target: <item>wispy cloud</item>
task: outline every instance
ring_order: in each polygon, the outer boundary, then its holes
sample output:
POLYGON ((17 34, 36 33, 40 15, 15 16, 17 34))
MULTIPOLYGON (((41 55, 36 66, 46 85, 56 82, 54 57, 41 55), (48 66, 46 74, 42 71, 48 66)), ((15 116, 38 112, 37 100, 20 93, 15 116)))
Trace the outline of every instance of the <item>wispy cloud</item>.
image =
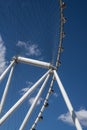
POLYGON ((6 67, 6 61, 5 57, 6 53, 6 48, 4 44, 4 40, 3 42, 2 38, 0 34, 0 74, 3 72, 6 67))
POLYGON ((22 88, 19 92, 21 94, 19 95, 24 95, 29 89, 33 84, 32 82, 28 81, 26 81, 27 87, 22 88))
MULTIPOLYGON (((29 90, 29 87, 25 87, 27 88, 24 88, 20 90, 20 94, 23 95, 29 90)), ((35 99, 35 97, 29 97, 29 101, 28 99, 30 105, 32 105, 32 104, 35 99)), ((40 97, 37 102, 37 105, 39 105, 43 99, 40 97)))
POLYGON ((19 92, 20 92, 20 95, 24 95, 29 89, 29 87, 24 87, 26 88, 22 88, 19 92))
MULTIPOLYGON (((29 104, 32 105, 32 104, 35 99, 35 97, 31 97, 29 100, 29 104)), ((37 105, 39 105, 43 99, 40 97, 37 102, 37 105)))
POLYGON ((53 96, 57 98, 58 96, 59 95, 55 92, 54 91, 53 96))
MULTIPOLYGON (((76 114, 82 126, 87 127, 87 110, 83 109, 82 109, 78 111, 76 111, 76 114)), ((68 113, 62 114, 58 117, 59 120, 63 120, 62 121, 71 125, 73 125, 73 122, 71 117, 69 113, 70 112, 66 112, 68 113)))
POLYGON ((30 43, 28 42, 18 41, 18 43, 16 45, 21 48, 23 48, 24 51, 25 49, 25 55, 30 56, 40 56, 41 54, 41 52, 37 44, 30 43))
MULTIPOLYGON (((20 95, 24 95, 29 89, 31 87, 28 87, 34 84, 32 82, 28 82, 26 83, 30 85, 29 86, 21 89, 19 92, 20 92, 20 95)), ((35 97, 31 97, 33 96, 29 97, 29 100, 28 101, 31 106, 32 104, 35 99, 35 97)), ((40 97, 37 102, 37 105, 39 105, 43 99, 40 97)))
POLYGON ((31 87, 33 84, 34 83, 30 81, 26 81, 26 85, 27 83, 28 87, 31 87))

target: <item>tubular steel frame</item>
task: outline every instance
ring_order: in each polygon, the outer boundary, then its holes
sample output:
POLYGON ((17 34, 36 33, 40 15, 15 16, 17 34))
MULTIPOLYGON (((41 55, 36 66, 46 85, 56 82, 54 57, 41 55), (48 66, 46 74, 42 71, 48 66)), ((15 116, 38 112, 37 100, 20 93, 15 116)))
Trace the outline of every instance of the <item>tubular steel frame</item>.
POLYGON ((35 130, 36 125, 41 118, 42 120, 42 114, 46 106, 47 108, 48 104, 48 100, 51 92, 52 94, 53 90, 54 89, 52 89, 54 81, 56 80, 59 87, 61 93, 72 118, 74 124, 77 130, 82 130, 82 128, 76 115, 69 98, 60 79, 57 73, 57 71, 61 63, 60 61, 60 57, 63 50, 62 43, 63 43, 63 39, 65 36, 64 29, 64 25, 66 22, 66 17, 65 19, 63 11, 66 6, 64 2, 61 1, 63 0, 57 0, 59 1, 60 13, 60 17, 59 38, 59 44, 57 56, 55 65, 54 66, 49 63, 36 60, 22 57, 18 56, 19 57, 13 57, 13 59, 10 64, 7 68, 2 74, 0 77, 0 83, 4 78, 5 76, 8 72, 10 69, 10 73, 4 90, 0 104, 0 114, 2 113, 3 107, 5 103, 6 97, 9 89, 10 83, 12 76, 15 64, 20 62, 30 64, 34 66, 46 68, 49 70, 31 87, 14 105, 6 112, 6 114, 1 117, 0 120, 0 125, 2 125, 5 121, 17 108, 18 107, 22 104, 27 97, 35 90, 42 81, 44 81, 39 91, 36 96, 34 101, 24 119, 19 129, 20 130, 24 130, 25 126, 31 115, 41 94, 42 94, 43 89, 44 89, 49 78, 51 74, 53 75, 52 78, 49 89, 48 90, 47 94, 44 101, 39 113, 38 114, 38 115, 30 129, 31 130, 35 130))
POLYGON ((2 74, 0 77, 1 81, 3 79, 9 70, 10 70, 10 72, 3 94, 0 104, 0 114, 1 114, 5 101, 6 97, 9 87, 13 72, 14 68, 14 66, 17 62, 21 62, 31 64, 35 66, 44 67, 44 68, 48 68, 48 70, 34 85, 19 99, 6 113, 6 114, 1 117, 0 121, 0 125, 2 125, 5 121, 17 108, 18 107, 22 104, 27 97, 35 90, 42 81, 44 81, 42 85, 42 86, 37 94, 33 103, 29 109, 29 110, 24 119, 19 129, 20 130, 24 130, 25 126, 31 115, 37 103, 37 102, 43 91, 46 86, 46 84, 51 74, 53 74, 53 76, 48 92, 42 107, 39 114, 38 115, 35 121, 30 130, 33 130, 35 127, 37 123, 41 117, 42 113, 47 105, 48 105, 48 101, 47 103, 49 97, 52 90, 52 86, 53 86, 54 79, 56 80, 59 87, 60 91, 61 92, 67 107, 69 111, 73 121, 75 125, 77 130, 82 130, 81 126, 77 117, 71 103, 62 83, 59 77, 55 68, 56 67, 54 67, 49 63, 44 62, 42 63, 41 61, 35 60, 30 59, 22 57, 18 57, 16 58, 17 57, 13 58, 13 60, 7 68, 2 74))

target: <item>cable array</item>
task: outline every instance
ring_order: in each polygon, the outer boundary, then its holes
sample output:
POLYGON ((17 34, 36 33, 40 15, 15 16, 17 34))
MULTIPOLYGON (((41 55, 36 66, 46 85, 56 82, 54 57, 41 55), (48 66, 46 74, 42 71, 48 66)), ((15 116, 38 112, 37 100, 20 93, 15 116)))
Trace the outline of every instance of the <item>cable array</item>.
MULTIPOLYGON (((64 24, 65 24, 67 19, 64 17, 63 10, 66 6, 67 5, 63 2, 61 1, 63 0, 59 0, 60 14, 60 27, 59 40, 59 44, 57 56, 56 63, 55 67, 56 65, 56 69, 58 69, 61 63, 60 60, 61 53, 62 53, 64 48, 62 46, 63 38, 65 37, 64 28, 64 24)), ((43 118, 42 114, 45 109, 49 104, 48 105, 48 100, 50 96, 51 93, 55 91, 52 89, 55 78, 53 74, 52 80, 50 84, 50 86, 45 99, 43 104, 38 115, 31 128, 29 129, 32 130, 37 130, 35 128, 39 120, 43 119, 43 118)))

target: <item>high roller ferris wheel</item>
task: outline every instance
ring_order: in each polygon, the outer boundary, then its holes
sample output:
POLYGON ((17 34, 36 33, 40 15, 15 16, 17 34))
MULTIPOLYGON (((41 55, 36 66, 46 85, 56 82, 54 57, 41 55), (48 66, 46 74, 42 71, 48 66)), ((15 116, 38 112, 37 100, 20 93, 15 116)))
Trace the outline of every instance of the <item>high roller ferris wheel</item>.
POLYGON ((0 80, 1 82, 9 71, 10 69, 10 71, 6 85, 1 99, 0 106, 0 114, 2 113, 3 107, 5 103, 6 98, 9 88, 9 87, 11 80, 14 69, 14 66, 18 63, 22 63, 31 64, 29 65, 45 68, 49 70, 32 86, 17 102, 0 118, 0 125, 2 125, 5 121, 6 119, 10 117, 10 116, 24 101, 32 92, 36 90, 36 89, 42 81, 43 83, 36 96, 24 119, 19 129, 20 130, 24 130, 27 123, 30 118, 31 115, 42 93, 45 88, 47 82, 50 76, 52 77, 52 79, 49 88, 42 106, 33 124, 30 129, 31 130, 36 130, 35 128, 39 120, 43 118, 42 114, 45 109, 48 105, 48 100, 50 96, 50 94, 54 91, 53 88, 54 81, 56 81, 60 90, 61 93, 64 99, 66 105, 69 111, 72 118, 74 124, 77 130, 82 130, 82 128, 78 119, 76 115, 72 105, 68 96, 60 79, 58 73, 58 69, 61 63, 60 61, 60 57, 63 50, 62 43, 63 39, 65 35, 64 30, 64 25, 66 22, 66 17, 65 19, 63 11, 66 6, 66 4, 61 0, 59 0, 60 12, 60 28, 59 41, 59 45, 57 55, 56 62, 57 63, 53 64, 46 62, 41 61, 32 59, 19 56, 16 57, 16 56, 13 57, 11 62, 10 64, 3 73, 2 73, 0 77, 0 80))

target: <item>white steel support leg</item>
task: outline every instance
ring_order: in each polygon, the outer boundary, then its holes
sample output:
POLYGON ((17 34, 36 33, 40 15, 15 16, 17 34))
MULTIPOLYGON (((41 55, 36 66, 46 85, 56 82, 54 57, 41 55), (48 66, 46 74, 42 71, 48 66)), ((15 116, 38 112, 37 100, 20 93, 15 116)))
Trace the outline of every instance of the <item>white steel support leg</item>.
POLYGON ((1 114, 3 107, 6 97, 9 87, 12 76, 14 68, 14 66, 12 66, 9 76, 7 82, 6 86, 4 90, 2 98, 0 104, 0 114, 1 114))
POLYGON ((81 126, 77 117, 71 103, 67 94, 64 88, 58 75, 56 71, 54 69, 54 75, 57 81, 58 85, 63 97, 68 109, 70 113, 74 123, 77 129, 78 130, 82 130, 81 126))
POLYGON ((24 130, 24 128, 32 113, 32 112, 34 109, 37 103, 37 102, 43 91, 49 78, 50 74, 49 74, 42 85, 42 86, 39 91, 34 100, 34 101, 29 109, 29 110, 24 119, 19 129, 20 130, 24 130))
POLYGON ((41 117, 43 112, 45 108, 45 106, 48 101, 49 97, 51 93, 52 88, 55 76, 54 78, 54 76, 53 74, 52 80, 50 84, 50 87, 49 88, 46 96, 42 106, 38 115, 31 128, 29 129, 31 130, 35 129, 35 127, 40 119, 40 117, 41 117))
POLYGON ((0 81, 2 81, 2 80, 10 69, 13 65, 15 62, 15 60, 13 60, 3 73, 2 73, 0 77, 0 81))
POLYGON ((10 109, 11 110, 7 110, 9 111, 0 119, 0 125, 14 112, 14 109, 15 111, 17 107, 21 104, 22 104, 25 99, 35 90, 38 86, 46 77, 51 71, 50 69, 49 71, 46 71, 48 72, 44 74, 32 87, 19 99, 10 109))

